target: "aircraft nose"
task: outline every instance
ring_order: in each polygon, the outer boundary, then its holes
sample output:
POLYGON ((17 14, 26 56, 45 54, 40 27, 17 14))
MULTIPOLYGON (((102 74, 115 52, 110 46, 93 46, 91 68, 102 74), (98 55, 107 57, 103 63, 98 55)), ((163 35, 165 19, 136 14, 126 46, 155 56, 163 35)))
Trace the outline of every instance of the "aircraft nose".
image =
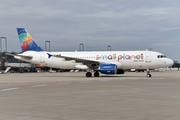
POLYGON ((167 63, 169 66, 170 68, 174 63, 174 61, 170 59, 168 59, 167 63))

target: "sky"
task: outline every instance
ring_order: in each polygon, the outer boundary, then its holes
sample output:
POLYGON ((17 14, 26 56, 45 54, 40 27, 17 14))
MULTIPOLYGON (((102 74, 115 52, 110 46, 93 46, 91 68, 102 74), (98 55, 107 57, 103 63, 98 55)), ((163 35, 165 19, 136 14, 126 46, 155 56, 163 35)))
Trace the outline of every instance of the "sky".
MULTIPOLYGON (((174 60, 180 61, 180 11, 180 0, 38 0, 34 1, 26 0, 0 0, 0 37, 7 37, 8 48, 8 52, 19 52, 21 51, 16 29, 18 27, 26 28, 38 45, 45 49, 45 41, 50 41, 50 51, 72 51, 79 50, 79 44, 83 42, 85 51, 106 51, 109 44, 112 50, 118 51, 141 50, 151 49, 162 53, 174 60)), ((3 41, 2 51, 5 50, 5 41, 3 41)))

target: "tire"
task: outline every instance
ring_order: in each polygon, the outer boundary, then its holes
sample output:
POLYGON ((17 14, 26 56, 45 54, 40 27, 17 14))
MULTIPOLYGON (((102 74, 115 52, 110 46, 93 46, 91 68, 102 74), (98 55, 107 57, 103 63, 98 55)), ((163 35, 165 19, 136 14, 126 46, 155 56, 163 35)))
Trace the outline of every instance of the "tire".
POLYGON ((91 72, 87 72, 86 75, 86 77, 92 77, 92 73, 91 72))

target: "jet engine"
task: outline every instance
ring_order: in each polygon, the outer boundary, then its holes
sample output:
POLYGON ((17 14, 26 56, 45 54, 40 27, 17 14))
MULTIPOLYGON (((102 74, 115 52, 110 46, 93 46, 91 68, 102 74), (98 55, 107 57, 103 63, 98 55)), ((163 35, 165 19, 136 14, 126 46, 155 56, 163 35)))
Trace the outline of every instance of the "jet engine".
POLYGON ((99 70, 100 68, 99 72, 100 70, 100 73, 105 74, 124 74, 124 70, 120 69, 117 69, 117 65, 115 64, 101 64, 99 70))

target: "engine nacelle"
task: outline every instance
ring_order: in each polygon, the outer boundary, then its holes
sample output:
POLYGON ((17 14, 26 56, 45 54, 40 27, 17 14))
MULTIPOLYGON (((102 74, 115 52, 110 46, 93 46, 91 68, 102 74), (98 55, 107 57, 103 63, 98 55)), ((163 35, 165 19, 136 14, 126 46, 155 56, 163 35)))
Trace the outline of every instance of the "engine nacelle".
POLYGON ((100 64, 100 73, 105 74, 116 74, 117 68, 118 67, 114 64, 100 64))
POLYGON ((117 65, 115 64, 101 64, 100 67, 100 73, 105 74, 124 74, 125 71, 121 69, 117 69, 117 65))

